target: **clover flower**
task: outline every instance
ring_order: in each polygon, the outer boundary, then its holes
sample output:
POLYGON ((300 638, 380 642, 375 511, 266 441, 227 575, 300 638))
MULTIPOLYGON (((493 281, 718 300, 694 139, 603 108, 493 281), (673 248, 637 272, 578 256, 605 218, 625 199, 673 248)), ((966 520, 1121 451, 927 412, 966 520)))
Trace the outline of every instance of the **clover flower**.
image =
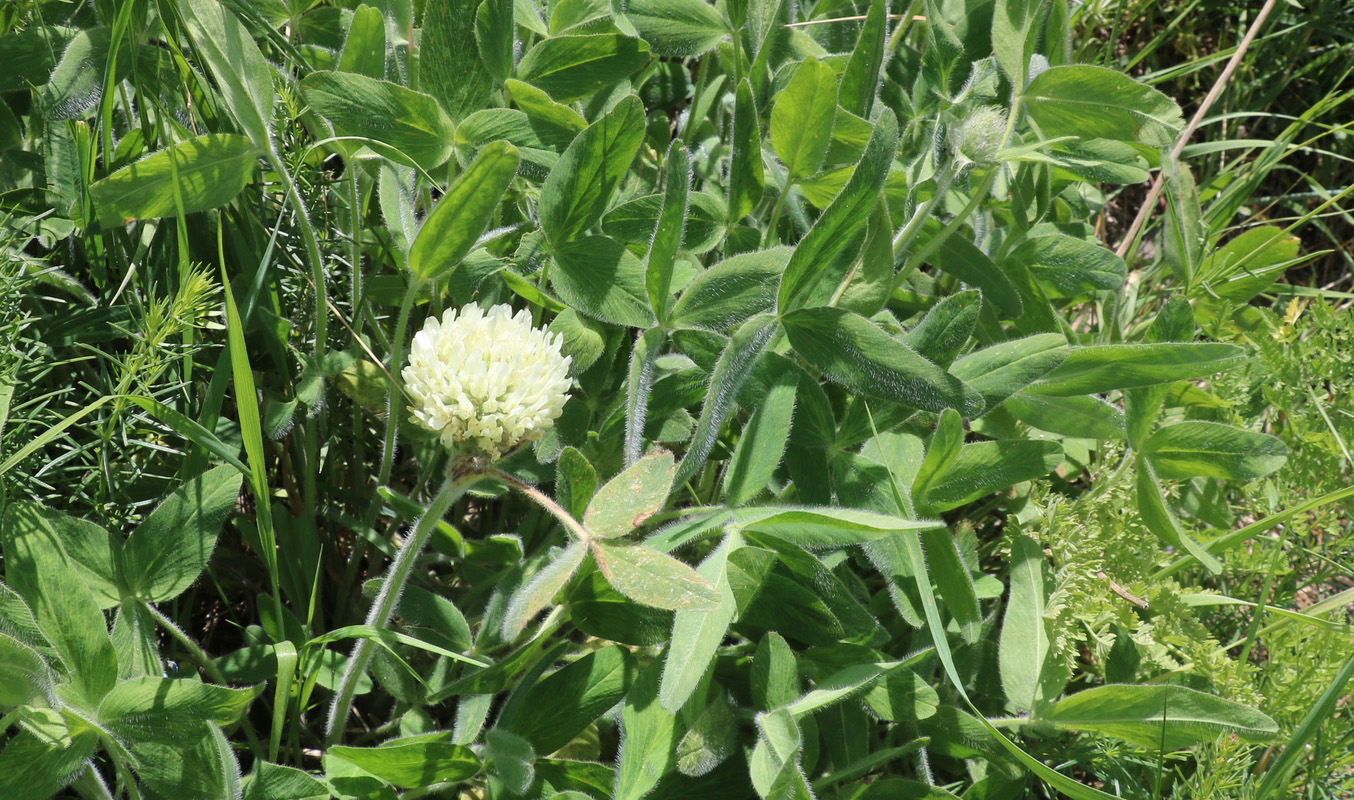
POLYGON ((1002 146, 1008 119, 1006 112, 998 107, 984 106, 974 110, 961 124, 950 130, 950 146, 957 156, 968 164, 984 165, 995 162, 1002 146))
POLYGON ((510 306, 502 303, 486 311, 471 303, 460 310, 448 310, 441 319, 429 318, 413 340, 408 364, 401 375, 413 403, 409 408, 418 424, 438 434, 443 444, 462 452, 496 460, 523 441, 538 438, 561 414, 571 384, 567 374, 572 358, 561 355, 561 337, 532 327, 526 310, 514 315, 510 306))

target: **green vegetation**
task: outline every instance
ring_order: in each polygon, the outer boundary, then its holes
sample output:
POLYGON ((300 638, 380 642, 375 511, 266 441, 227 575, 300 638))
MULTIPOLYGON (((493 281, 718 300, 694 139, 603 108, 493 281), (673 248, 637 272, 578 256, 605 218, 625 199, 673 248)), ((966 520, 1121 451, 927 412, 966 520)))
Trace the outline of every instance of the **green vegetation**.
POLYGON ((1339 798, 1354 792, 1354 572, 1354 317, 1351 125, 1354 22, 1343 0, 1249 5, 1198 0, 631 0, 19 1, 0 13, 0 798, 812 798, 1339 798))

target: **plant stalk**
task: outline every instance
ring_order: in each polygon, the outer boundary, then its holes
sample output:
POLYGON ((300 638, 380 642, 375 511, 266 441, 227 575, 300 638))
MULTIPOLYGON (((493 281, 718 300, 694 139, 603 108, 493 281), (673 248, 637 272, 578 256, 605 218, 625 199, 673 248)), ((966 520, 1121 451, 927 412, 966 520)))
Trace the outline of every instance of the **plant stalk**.
MULTIPOLYGON (((432 503, 417 523, 412 534, 400 547, 365 620, 366 625, 377 628, 385 627, 393 615, 400 596, 416 561, 433 531, 454 502, 460 498, 466 490, 483 476, 483 472, 460 472, 453 462, 446 479, 432 503)), ((336 690, 327 725, 326 744, 332 744, 339 740, 346 720, 350 712, 360 677, 364 673, 375 646, 370 639, 361 639, 355 646, 336 690)))

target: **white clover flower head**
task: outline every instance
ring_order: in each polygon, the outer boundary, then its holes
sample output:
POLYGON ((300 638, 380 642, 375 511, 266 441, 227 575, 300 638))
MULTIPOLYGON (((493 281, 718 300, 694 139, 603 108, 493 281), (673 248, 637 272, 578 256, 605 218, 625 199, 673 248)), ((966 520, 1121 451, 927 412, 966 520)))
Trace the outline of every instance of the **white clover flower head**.
POLYGON ((459 310, 447 310, 441 319, 429 318, 413 340, 408 364, 401 374, 412 403, 409 410, 420 425, 438 434, 443 444, 459 452, 496 460, 522 442, 535 439, 561 415, 571 383, 567 375, 572 358, 561 355, 562 337, 533 327, 525 309, 514 314, 509 304, 496 305, 486 312, 472 303, 459 310))

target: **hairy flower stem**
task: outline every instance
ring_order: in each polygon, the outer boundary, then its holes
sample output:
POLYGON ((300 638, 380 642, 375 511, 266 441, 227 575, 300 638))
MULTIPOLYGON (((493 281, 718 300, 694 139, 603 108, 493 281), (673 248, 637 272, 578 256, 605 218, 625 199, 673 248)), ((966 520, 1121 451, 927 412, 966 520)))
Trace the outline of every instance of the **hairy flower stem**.
MULTIPOLYGON (((412 534, 400 547, 365 620, 365 625, 379 629, 384 628, 390 620, 417 558, 433 531, 454 502, 460 498, 466 490, 484 475, 478 471, 458 471, 454 464, 443 485, 427 510, 417 523, 412 534)), ((360 677, 364 673, 375 646, 371 639, 360 639, 354 648, 342 676, 331 707, 326 734, 326 745, 338 741, 350 711, 360 677)))
POLYGON ((567 530, 580 541, 587 542, 591 540, 591 535, 575 517, 546 494, 511 475, 495 469, 489 472, 489 476, 499 480, 522 493, 535 502, 565 526, 567 530))

